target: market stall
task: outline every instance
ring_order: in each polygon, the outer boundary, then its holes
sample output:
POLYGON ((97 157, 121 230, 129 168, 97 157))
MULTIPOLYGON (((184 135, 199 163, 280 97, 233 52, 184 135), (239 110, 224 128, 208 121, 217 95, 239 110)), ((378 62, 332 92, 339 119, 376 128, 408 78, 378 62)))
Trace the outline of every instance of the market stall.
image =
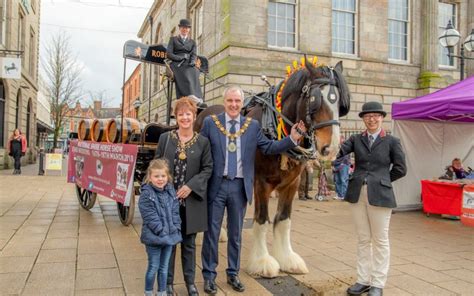
POLYGON ((433 93, 406 101, 392 104, 393 134, 399 138, 406 153, 407 169, 407 176, 393 184, 399 209, 416 209, 422 207, 421 196, 421 180, 434 180, 444 173, 446 166, 450 165, 453 158, 457 157, 461 159, 465 168, 474 166, 474 76, 433 93))

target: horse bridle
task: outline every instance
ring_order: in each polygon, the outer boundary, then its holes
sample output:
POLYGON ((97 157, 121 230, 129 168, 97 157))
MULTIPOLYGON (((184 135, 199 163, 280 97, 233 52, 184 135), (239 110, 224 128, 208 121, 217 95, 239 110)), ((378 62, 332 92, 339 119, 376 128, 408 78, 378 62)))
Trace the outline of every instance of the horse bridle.
POLYGON ((331 67, 329 67, 330 73, 331 78, 320 78, 313 80, 308 80, 303 87, 301 92, 300 99, 304 99, 306 102, 306 115, 305 122, 307 126, 309 126, 307 133, 309 137, 318 129, 329 126, 336 125, 340 125, 340 122, 337 120, 331 120, 325 121, 318 123, 314 123, 312 119, 312 115, 318 110, 312 110, 311 106, 315 104, 317 100, 322 100, 322 94, 321 87, 326 85, 330 85, 330 90, 329 90, 327 98, 330 103, 333 104, 337 103, 337 97, 335 91, 336 81, 333 73, 334 69, 331 67), (310 96, 311 90, 317 86, 317 91, 319 95, 318 98, 313 97, 315 96, 310 96))

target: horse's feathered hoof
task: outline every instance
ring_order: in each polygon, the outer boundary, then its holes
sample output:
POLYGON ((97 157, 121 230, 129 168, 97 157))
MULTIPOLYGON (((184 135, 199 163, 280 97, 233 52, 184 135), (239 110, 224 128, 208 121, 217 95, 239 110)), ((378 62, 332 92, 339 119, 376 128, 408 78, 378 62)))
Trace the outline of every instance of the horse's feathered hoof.
POLYGON ((305 274, 309 272, 309 271, 303 259, 297 253, 293 252, 291 252, 280 261, 280 269, 285 272, 293 274, 305 274))
POLYGON ((250 258, 249 263, 247 267, 247 272, 251 275, 256 276, 260 276, 266 278, 273 278, 279 276, 280 265, 271 255, 267 254, 257 258, 250 258))

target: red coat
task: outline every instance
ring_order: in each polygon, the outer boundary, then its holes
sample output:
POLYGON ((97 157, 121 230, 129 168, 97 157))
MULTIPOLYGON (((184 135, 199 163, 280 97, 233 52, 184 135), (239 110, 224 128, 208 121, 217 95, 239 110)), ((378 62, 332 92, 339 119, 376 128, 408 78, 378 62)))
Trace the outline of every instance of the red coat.
MULTIPOLYGON (((25 136, 24 135, 20 135, 21 139, 22 150, 22 154, 25 154, 27 149, 27 141, 25 136)), ((7 144, 8 153, 10 156, 12 152, 11 145, 11 141, 12 139, 10 137, 7 144)))

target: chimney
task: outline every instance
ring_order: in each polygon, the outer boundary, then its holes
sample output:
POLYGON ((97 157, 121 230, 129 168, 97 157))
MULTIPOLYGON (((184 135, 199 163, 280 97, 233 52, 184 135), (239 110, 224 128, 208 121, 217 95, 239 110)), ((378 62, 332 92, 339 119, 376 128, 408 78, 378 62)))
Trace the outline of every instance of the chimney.
POLYGON ((101 109, 102 102, 100 100, 98 101, 94 101, 94 111, 100 111, 101 109))

